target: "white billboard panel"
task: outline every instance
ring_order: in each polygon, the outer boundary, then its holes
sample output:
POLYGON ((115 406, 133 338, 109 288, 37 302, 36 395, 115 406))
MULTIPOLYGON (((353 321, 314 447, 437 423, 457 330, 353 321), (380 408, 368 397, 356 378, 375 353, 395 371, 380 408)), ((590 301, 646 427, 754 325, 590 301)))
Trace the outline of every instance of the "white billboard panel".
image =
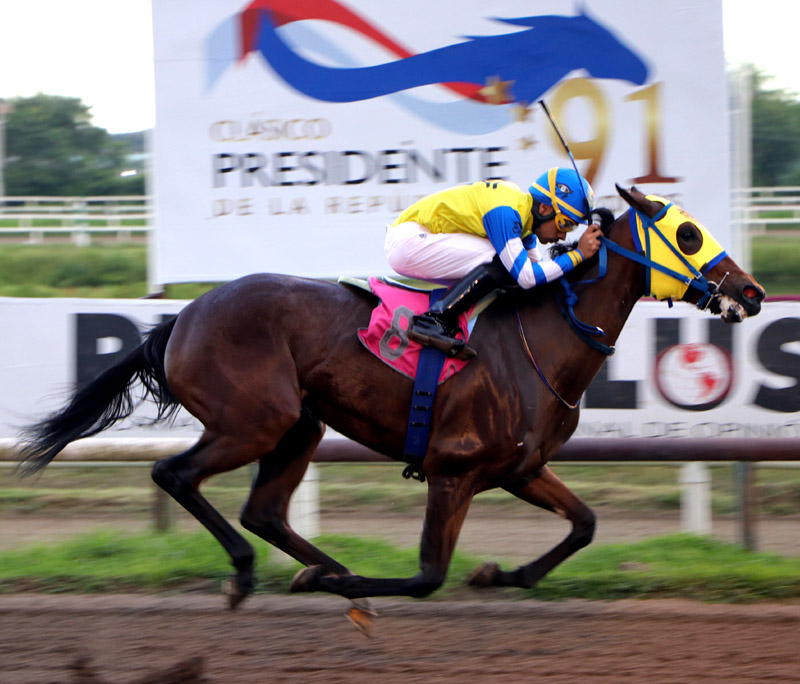
MULTIPOLYGON (((616 354, 609 359, 583 398, 577 437, 800 437, 800 302, 767 302, 759 316, 738 325, 728 325, 686 305, 669 309, 665 303, 643 302, 636 306, 618 341, 616 354)), ((162 300, 20 299, 0 297, 0 355, 5 361, 0 367, 0 438, 15 438, 19 428, 62 406, 66 391, 124 357, 140 340, 140 331, 178 312, 187 302, 162 300)), ((134 414, 134 419, 102 434, 106 437, 188 437, 199 434, 200 425, 183 411, 174 425, 142 426, 148 416, 147 410, 134 414)), ((533 370, 524 382, 540 382, 533 370)))
POLYGON ((615 201, 614 182, 671 197, 704 222, 730 251, 728 145, 720 0, 640 0, 538 1, 408 0, 402 3, 377 3, 364 0, 176 0, 153 3, 158 124, 154 136, 156 249, 151 280, 157 283, 228 280, 251 272, 274 271, 317 277, 390 273, 383 253, 384 226, 416 198, 448 186, 490 178, 505 178, 525 187, 546 168, 569 162, 536 101, 544 97, 569 140, 582 173, 591 180, 600 205, 615 201))

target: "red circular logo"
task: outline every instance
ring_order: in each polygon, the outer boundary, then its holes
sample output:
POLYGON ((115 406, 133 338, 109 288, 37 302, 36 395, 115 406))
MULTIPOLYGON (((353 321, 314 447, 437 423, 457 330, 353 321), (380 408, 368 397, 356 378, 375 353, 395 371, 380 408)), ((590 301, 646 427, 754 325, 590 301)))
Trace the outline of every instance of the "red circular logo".
POLYGON ((696 411, 704 411, 714 408, 724 401, 732 387, 734 375, 733 362, 730 352, 726 349, 717 345, 701 343, 690 343, 670 346, 659 353, 655 361, 655 370, 654 374, 656 387, 662 397, 671 404, 682 409, 696 411))

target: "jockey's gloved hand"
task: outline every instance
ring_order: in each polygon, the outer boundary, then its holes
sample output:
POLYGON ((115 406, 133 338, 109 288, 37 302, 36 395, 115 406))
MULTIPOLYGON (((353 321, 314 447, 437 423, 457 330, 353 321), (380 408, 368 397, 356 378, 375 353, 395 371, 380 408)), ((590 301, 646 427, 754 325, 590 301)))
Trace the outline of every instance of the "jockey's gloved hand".
POLYGON ((597 224, 591 224, 584 232, 578 242, 578 248, 585 259, 588 259, 595 255, 599 249, 601 242, 602 232, 600 228, 597 224))

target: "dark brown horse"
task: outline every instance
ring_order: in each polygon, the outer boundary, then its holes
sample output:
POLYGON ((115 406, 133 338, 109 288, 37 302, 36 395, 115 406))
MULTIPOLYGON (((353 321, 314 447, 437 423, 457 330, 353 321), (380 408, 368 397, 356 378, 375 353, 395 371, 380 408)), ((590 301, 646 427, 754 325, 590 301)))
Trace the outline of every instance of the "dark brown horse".
MULTIPOLYGON (((579 411, 567 405, 577 403, 606 358, 571 331, 556 302, 562 295, 559 284, 508 293, 483 312, 471 340, 480 355, 440 387, 434 409, 429 446, 424 463, 428 497, 421 542, 419 574, 408 578, 382 579, 357 576, 297 534, 287 524, 288 502, 304 474, 327 424, 345 436, 401 461, 413 384, 369 354, 357 340, 356 329, 366 326, 376 302, 370 294, 334 283, 279 275, 252 275, 221 286, 187 305, 176 318, 153 329, 139 349, 74 394, 65 408, 30 428, 22 453, 29 471, 45 467, 70 441, 99 432, 132 412, 134 384, 142 382, 165 416, 182 405, 204 425, 204 432, 192 449, 155 463, 152 478, 212 532, 230 555, 236 570, 229 594, 234 607, 252 591, 254 550, 198 491, 208 477, 257 461, 260 467, 241 515, 242 525, 307 566, 292 582, 293 591, 328 591, 351 599, 386 595, 427 596, 443 583, 462 523, 475 494, 498 486, 534 505, 557 513, 573 523, 569 536, 543 556, 509 573, 489 564, 472 575, 472 584, 529 587, 592 539, 596 516, 546 466, 577 426, 579 411), (552 387, 548 387, 533 366, 519 334, 518 316, 539 370, 552 387)), ((646 266, 609 251, 606 276, 593 284, 575 285, 581 299, 574 310, 579 319, 604 328, 606 344, 614 344, 637 300, 645 293, 646 266)), ((727 256, 706 272, 712 309, 730 323, 758 313, 765 291, 727 256)), ((697 254, 703 235, 687 214, 671 238, 685 255, 697 254)), ((627 213, 605 227, 606 243, 633 250, 633 237, 627 213)), ((634 212, 653 218, 664 206, 635 190, 618 190, 634 212)), ((570 273, 572 283, 597 275, 597 258, 570 273)), ((695 303, 703 293, 690 286, 684 298, 695 303)))

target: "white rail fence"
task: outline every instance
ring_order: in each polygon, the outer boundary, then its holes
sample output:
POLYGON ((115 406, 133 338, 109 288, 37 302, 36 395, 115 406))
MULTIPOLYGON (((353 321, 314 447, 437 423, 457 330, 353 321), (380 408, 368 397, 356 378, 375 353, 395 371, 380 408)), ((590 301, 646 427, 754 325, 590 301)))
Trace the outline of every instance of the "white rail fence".
POLYGON ((762 234, 768 226, 796 226, 800 229, 800 187, 796 186, 746 188, 732 191, 732 204, 733 214, 739 222, 748 226, 751 235, 762 234))
POLYGON ((0 198, 0 236, 28 235, 26 242, 33 244, 41 243, 47 235, 67 234, 78 245, 90 244, 92 234, 114 234, 121 240, 129 239, 132 233, 146 234, 151 231, 153 215, 149 196, 98 196, 76 197, 22 196, 0 198))
MULTIPOLYGON (((131 233, 146 234, 152 230, 153 213, 150 196, 98 196, 76 197, 21 196, 0 198, 0 236, 27 235, 28 243, 41 243, 47 235, 68 234, 76 244, 90 244, 92 234, 114 234, 122 240, 130 238, 131 233)), ((775 228, 796 226, 800 230, 800 186, 747 188, 732 191, 732 208, 735 221, 747 226, 751 234, 762 234, 770 227, 775 228)))

